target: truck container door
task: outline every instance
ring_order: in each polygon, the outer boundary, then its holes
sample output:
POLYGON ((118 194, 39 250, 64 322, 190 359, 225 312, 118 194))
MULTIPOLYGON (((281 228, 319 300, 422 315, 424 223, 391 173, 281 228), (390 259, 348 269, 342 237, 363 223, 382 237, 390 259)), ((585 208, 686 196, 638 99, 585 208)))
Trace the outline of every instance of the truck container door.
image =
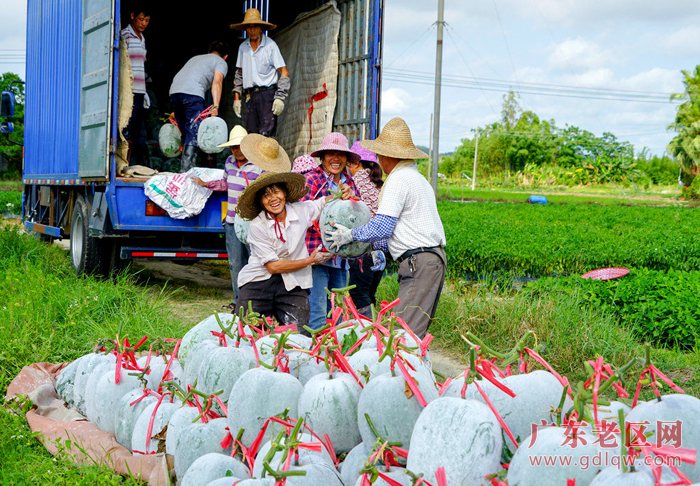
POLYGON ((380 109, 382 42, 383 27, 382 22, 383 0, 338 0, 337 5, 341 13, 339 40, 338 98, 334 118, 334 129, 343 133, 351 140, 377 137, 380 109))
POLYGON ((114 0, 82 0, 82 49, 80 107, 79 177, 84 178, 101 179, 108 177, 109 157, 109 141, 114 22, 114 0))

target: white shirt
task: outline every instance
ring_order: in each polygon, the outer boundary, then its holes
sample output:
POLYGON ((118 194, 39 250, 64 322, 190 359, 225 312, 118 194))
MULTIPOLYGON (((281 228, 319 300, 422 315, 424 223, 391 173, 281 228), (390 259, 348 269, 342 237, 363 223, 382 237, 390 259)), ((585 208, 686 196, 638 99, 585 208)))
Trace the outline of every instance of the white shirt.
POLYGON ((242 73, 243 89, 249 89, 255 87, 268 87, 277 83, 279 75, 277 69, 286 66, 285 62, 276 43, 264 34, 256 51, 252 50, 249 37, 239 47, 236 64, 236 68, 241 68, 242 73))
POLYGON ((380 200, 377 213, 398 218, 393 234, 388 241, 388 249, 395 260, 406 251, 424 247, 444 246, 446 242, 443 226, 437 210, 435 195, 430 184, 418 171, 415 161, 403 161, 396 165, 387 178, 380 193, 380 200))
MULTIPOLYGON (((286 221, 281 227, 284 243, 275 233, 274 220, 267 217, 264 211, 251 221, 248 236, 248 241, 250 248, 250 254, 248 262, 241 270, 238 277, 239 288, 248 283, 266 280, 272 276, 265 267, 266 263, 281 260, 297 260, 309 257, 305 242, 306 231, 310 225, 319 218, 321 211, 325 204, 325 197, 320 199, 286 204, 286 221)), ((281 274, 286 288, 288 292, 298 286, 304 289, 312 288, 312 274, 311 265, 294 272, 281 274)))

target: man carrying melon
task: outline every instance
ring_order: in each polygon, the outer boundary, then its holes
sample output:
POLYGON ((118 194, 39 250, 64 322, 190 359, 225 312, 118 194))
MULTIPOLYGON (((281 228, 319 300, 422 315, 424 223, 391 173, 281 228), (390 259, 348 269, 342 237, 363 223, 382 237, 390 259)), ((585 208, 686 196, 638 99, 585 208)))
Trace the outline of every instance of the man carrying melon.
POLYGON ((435 195, 429 183, 417 170, 416 159, 429 157, 414 145, 409 127, 403 119, 396 117, 387 123, 376 140, 365 140, 360 143, 363 147, 377 154, 381 166, 387 177, 381 190, 377 213, 367 224, 351 229, 336 223, 334 231, 327 233, 326 240, 331 242, 329 250, 334 251, 353 241, 372 242, 375 249, 388 250, 393 258, 399 263, 399 304, 395 309, 396 314, 402 318, 420 338, 424 337, 435 313, 444 281, 446 262, 444 247, 446 243, 445 233, 437 208, 435 195))

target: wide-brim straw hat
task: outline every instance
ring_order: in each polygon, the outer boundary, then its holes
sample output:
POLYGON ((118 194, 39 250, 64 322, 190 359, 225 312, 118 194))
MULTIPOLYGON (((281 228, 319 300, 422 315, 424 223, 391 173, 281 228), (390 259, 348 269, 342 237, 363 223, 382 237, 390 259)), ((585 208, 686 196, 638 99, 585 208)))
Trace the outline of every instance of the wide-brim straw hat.
POLYGON ((268 30, 272 30, 276 28, 276 25, 266 21, 262 20, 261 14, 259 10, 255 8, 250 8, 245 11, 243 22, 238 23, 229 25, 231 29, 240 30, 245 30, 249 26, 258 25, 268 30))
POLYGON ((263 209, 262 205, 259 204, 257 195, 260 191, 273 184, 284 184, 287 189, 286 203, 298 202, 307 192, 306 178, 301 174, 289 172, 281 172, 279 173, 264 173, 252 182, 243 192, 238 200, 236 211, 242 218, 251 220, 258 216, 263 209))
POLYGON ((347 138, 342 133, 336 132, 331 132, 325 136, 320 147, 309 155, 316 157, 322 157, 325 151, 337 151, 347 153, 347 161, 359 161, 360 157, 358 154, 350 150, 347 138))
POLYGON ((288 155, 275 139, 258 134, 248 134, 241 140, 240 145, 241 150, 248 160, 265 171, 270 172, 288 172, 291 168, 291 163, 288 155))
POLYGON ((240 146, 242 140, 248 133, 245 128, 239 125, 236 125, 231 129, 228 141, 217 146, 222 147, 240 146))
POLYGON ((429 155, 417 148, 413 142, 410 130, 405 121, 399 117, 395 117, 386 124, 377 138, 373 140, 365 140, 361 141, 361 145, 365 148, 379 155, 400 159, 414 159, 429 158, 429 155))

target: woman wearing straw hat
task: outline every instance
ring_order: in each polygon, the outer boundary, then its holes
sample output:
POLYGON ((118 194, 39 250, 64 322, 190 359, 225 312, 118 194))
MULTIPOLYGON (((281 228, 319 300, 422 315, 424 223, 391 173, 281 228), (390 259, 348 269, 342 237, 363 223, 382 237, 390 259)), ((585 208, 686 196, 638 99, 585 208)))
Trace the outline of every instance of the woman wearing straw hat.
POLYGON ((308 324, 309 316, 308 292, 312 285, 312 266, 326 262, 332 256, 318 247, 309 254, 305 242, 306 230, 319 218, 322 208, 330 197, 307 201, 299 201, 307 192, 306 181, 303 175, 290 172, 277 173, 265 173, 248 186, 239 199, 237 211, 242 218, 251 219, 248 236, 250 255, 248 264, 244 266, 239 275, 239 296, 237 307, 245 312, 250 306, 254 312, 267 316, 274 316, 281 325, 295 324, 300 331, 308 324))
POLYGON ((205 182, 198 177, 192 176, 193 181, 199 185, 217 191, 227 191, 227 210, 224 222, 225 237, 233 290, 233 299, 231 304, 224 306, 233 310, 238 297, 238 275, 242 267, 247 263, 249 254, 247 246, 240 241, 235 232, 234 224, 236 215, 235 210, 240 196, 245 188, 259 176, 264 170, 276 172, 288 170, 284 157, 264 157, 259 159, 264 168, 250 162, 241 147, 242 140, 248 135, 246 130, 240 125, 236 125, 230 132, 229 140, 218 147, 230 147, 231 154, 225 161, 223 178, 215 181, 205 182))
POLYGON ((375 140, 361 141, 363 147, 377 154, 383 171, 388 175, 381 192, 377 213, 369 223, 351 230, 341 225, 336 225, 336 230, 328 235, 331 250, 339 248, 352 241, 373 242, 375 248, 388 249, 392 257, 399 262, 399 304, 395 310, 421 338, 425 335, 435 312, 444 281, 446 258, 444 248, 446 241, 443 226, 437 210, 435 195, 429 183, 417 170, 416 160, 429 156, 415 147, 409 128, 403 119, 396 117, 389 121, 375 140))
POLYGON ((243 21, 229 26, 236 30, 245 30, 247 38, 239 47, 234 80, 233 96, 234 100, 233 108, 236 116, 241 117, 242 98, 245 97, 246 108, 245 125, 249 132, 270 136, 276 135, 277 118, 283 111, 291 85, 288 69, 276 43, 263 33, 263 29, 272 30, 277 26, 262 20, 260 12, 254 8, 248 8, 245 13, 243 21))
MULTIPOLYGON (((347 138, 342 133, 332 132, 325 136, 319 148, 309 155, 320 158, 321 165, 304 174, 306 178, 309 191, 304 198, 311 199, 328 196, 339 189, 351 195, 356 195, 357 191, 353 180, 346 166, 349 160, 359 160, 359 156, 350 150, 347 138)), ((330 308, 330 302, 326 289, 341 288, 347 286, 347 277, 348 265, 347 260, 340 257, 335 257, 324 264, 316 266, 312 269, 313 275, 313 286, 309 295, 310 311, 310 328, 317 329, 321 327, 326 323, 326 316, 330 308)), ((309 252, 323 243, 319 230, 315 227, 310 227, 307 233, 306 243, 309 252)))

